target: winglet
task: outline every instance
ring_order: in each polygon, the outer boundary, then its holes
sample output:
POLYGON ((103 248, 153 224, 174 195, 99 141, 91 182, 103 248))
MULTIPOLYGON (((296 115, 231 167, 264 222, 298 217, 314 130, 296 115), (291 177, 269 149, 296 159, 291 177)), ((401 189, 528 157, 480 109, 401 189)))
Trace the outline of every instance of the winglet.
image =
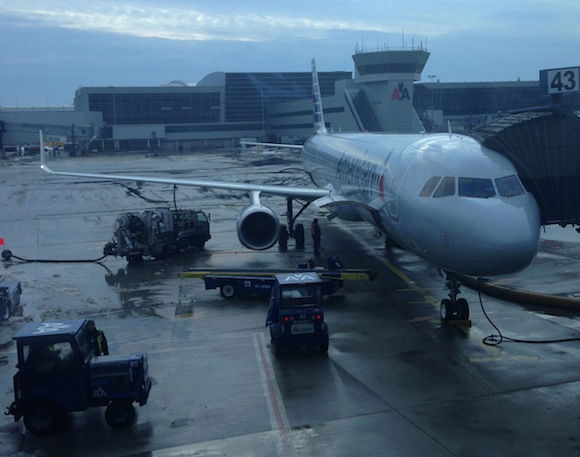
POLYGON ((40 152, 40 162, 41 160, 40 168, 49 173, 53 173, 53 172, 48 166, 46 163, 46 155, 44 145, 43 134, 42 130, 39 130, 40 152))
POLYGON ((314 129, 317 134, 323 134, 327 133, 324 119, 320 89, 315 59, 313 57, 312 62, 312 88, 314 108, 313 114, 314 116, 314 129))

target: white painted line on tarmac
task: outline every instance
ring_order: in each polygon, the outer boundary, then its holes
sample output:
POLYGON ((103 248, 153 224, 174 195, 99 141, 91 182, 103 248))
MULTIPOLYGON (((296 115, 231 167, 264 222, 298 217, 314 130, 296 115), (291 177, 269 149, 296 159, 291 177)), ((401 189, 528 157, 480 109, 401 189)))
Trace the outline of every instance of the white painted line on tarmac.
POLYGON ((290 427, 286 411, 280 391, 277 383, 275 374, 271 359, 267 351, 263 333, 254 334, 253 340, 256 350, 256 355, 259 367, 261 381, 265 396, 272 429, 278 431, 279 440, 276 444, 280 455, 286 457, 293 457, 295 454, 294 449, 290 441, 290 427))

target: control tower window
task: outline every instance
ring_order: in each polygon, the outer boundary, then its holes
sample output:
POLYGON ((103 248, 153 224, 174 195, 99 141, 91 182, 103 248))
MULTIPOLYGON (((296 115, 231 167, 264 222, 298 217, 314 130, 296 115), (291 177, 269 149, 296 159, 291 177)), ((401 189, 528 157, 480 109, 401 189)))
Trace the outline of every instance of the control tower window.
POLYGON ((496 195, 494 187, 491 179, 470 178, 460 177, 458 180, 458 190, 459 196, 475 198, 490 198, 496 195))
POLYGON ((500 195, 507 198, 525 194, 524 191, 517 176, 513 175, 495 179, 496 186, 500 195))
POLYGON ((455 195, 455 177, 445 177, 442 181, 438 188, 433 196, 435 198, 440 198, 455 195))
POLYGON ((421 197, 429 197, 432 193, 441 179, 441 177, 439 176, 435 176, 431 178, 430 178, 425 185, 421 191, 420 194, 421 197))

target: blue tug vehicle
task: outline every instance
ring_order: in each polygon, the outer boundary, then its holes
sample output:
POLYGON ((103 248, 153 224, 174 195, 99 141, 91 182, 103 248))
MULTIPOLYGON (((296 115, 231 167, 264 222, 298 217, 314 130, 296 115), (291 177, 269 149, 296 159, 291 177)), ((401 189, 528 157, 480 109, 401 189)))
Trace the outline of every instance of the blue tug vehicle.
POLYGON ((266 320, 266 324, 270 330, 271 341, 276 355, 288 352, 314 353, 327 354, 329 343, 328 327, 324 319, 322 281, 316 272, 296 272, 275 275, 275 282, 271 290, 270 305, 266 320))
POLYGON ((123 428, 132 424, 135 418, 134 402, 142 406, 147 403, 152 381, 148 373, 148 356, 142 352, 125 355, 109 356, 104 333, 95 327, 94 320, 65 320, 58 322, 26 323, 13 338, 16 342, 18 359, 17 372, 13 378, 15 399, 4 414, 14 416, 15 422, 23 417, 26 428, 33 434, 47 434, 55 430, 66 412, 80 411, 95 407, 106 407, 105 416, 106 422, 113 428, 123 428))

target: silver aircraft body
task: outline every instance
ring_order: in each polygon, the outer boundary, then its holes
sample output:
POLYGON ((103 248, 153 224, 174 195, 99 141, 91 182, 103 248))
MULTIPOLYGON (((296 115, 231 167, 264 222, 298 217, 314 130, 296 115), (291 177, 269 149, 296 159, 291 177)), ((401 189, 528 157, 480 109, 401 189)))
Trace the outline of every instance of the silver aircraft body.
POLYGON ((346 220, 365 220, 385 233, 391 241, 451 273, 490 276, 520 270, 529 264, 537 252, 540 223, 539 209, 534 197, 523 187, 511 162, 500 154, 486 148, 470 137, 450 133, 434 134, 379 134, 369 133, 335 134, 326 131, 316 70, 313 60, 314 125, 315 133, 303 146, 287 145, 292 148, 302 148, 304 168, 317 187, 294 187, 225 182, 200 179, 183 179, 54 171, 46 165, 44 149, 41 145, 41 167, 49 173, 112 180, 145 182, 230 190, 248 193, 251 203, 240 212, 237 221, 238 237, 243 245, 252 249, 267 249, 277 242, 280 232, 280 222, 277 214, 260 202, 260 194, 265 193, 313 203, 346 220))
POLYGON ((537 253, 540 222, 539 209, 533 196, 524 189, 511 162, 503 156, 486 148, 470 137, 453 134, 379 134, 358 133, 354 134, 317 134, 306 142, 303 155, 304 167, 317 186, 331 189, 331 195, 318 203, 333 205, 338 217, 353 220, 364 220, 374 225, 400 246, 426 259, 447 271, 478 276, 487 276, 512 272, 526 267, 537 253))

